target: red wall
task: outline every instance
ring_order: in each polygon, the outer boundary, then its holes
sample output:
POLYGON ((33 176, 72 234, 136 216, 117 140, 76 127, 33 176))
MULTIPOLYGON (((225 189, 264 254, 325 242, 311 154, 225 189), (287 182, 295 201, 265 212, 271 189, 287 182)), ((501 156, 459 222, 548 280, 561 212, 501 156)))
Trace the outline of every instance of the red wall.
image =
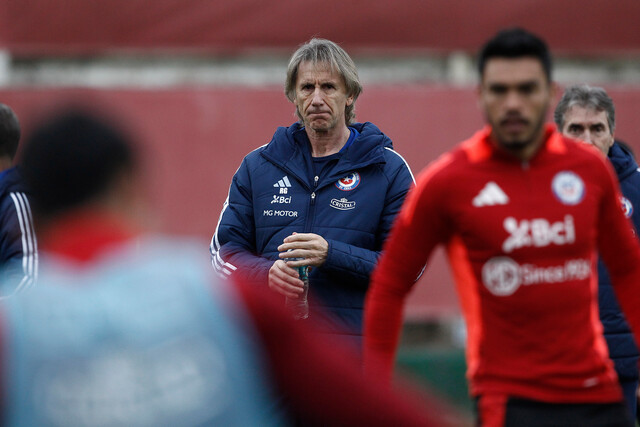
POLYGON ((178 51, 202 50, 232 53, 264 48, 285 48, 288 55, 294 47, 314 36, 329 38, 344 45, 348 49, 386 49, 477 50, 480 44, 500 28, 517 25, 526 27, 544 37, 555 51, 579 52, 590 55, 640 51, 640 3, 636 0, 617 0, 610 2, 599 0, 376 0, 324 0, 320 3, 313 0, 107 0, 20 0, 0 2, 0 44, 18 55, 41 54, 90 54, 130 49, 154 49, 178 51))
MULTIPOLYGON (((202 240, 203 251, 207 251, 208 241, 215 227, 231 178, 245 154, 270 140, 276 126, 288 125, 295 121, 293 109, 278 86, 261 90, 246 88, 185 88, 160 91, 128 90, 48 89, 0 90, 0 102, 10 104, 20 117, 25 135, 29 133, 40 115, 72 100, 86 104, 102 106, 122 120, 141 140, 147 163, 146 181, 159 228, 164 231, 191 234, 202 240)), ((367 87, 357 104, 358 119, 372 121, 393 139, 395 147, 406 159, 416 174, 430 161, 482 126, 483 120, 476 106, 474 90, 429 86, 399 86, 395 87, 367 87)), ((441 255, 437 255, 413 295, 409 309, 410 315, 444 314, 458 311, 448 271, 441 255)), ((617 108, 617 135, 632 145, 640 154, 640 130, 635 117, 640 108, 640 88, 608 88, 617 108)))

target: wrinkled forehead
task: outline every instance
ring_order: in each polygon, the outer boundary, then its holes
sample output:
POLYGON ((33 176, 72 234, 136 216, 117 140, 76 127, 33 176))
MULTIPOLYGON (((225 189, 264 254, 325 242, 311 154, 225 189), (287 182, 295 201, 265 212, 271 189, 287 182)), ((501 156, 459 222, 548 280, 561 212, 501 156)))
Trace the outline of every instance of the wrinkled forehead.
POLYGON ((344 79, 338 68, 331 63, 326 61, 317 62, 311 61, 304 61, 299 64, 297 72, 297 81, 306 80, 339 80, 344 81, 344 79))
POLYGON ((564 115, 565 124, 580 124, 585 125, 604 124, 609 129, 607 113, 604 109, 600 109, 591 105, 587 106, 576 103, 574 105, 570 104, 564 115))
POLYGON ((323 60, 302 60, 298 66, 298 74, 303 72, 326 73, 341 75, 337 65, 329 61, 323 60))

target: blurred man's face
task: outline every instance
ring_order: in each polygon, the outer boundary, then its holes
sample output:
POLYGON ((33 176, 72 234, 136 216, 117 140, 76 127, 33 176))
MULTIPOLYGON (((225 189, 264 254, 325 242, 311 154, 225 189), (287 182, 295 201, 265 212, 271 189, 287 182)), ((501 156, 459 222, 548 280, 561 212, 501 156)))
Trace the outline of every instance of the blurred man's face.
POLYGON ((614 141, 614 137, 609 126, 605 110, 599 111, 594 109, 577 106, 572 106, 565 112, 563 128, 561 131, 565 136, 585 142, 596 147, 606 156, 610 148, 614 141))
POLYGON ((342 77, 338 72, 331 69, 330 65, 322 63, 315 65, 311 62, 301 62, 298 68, 294 102, 299 116, 306 127, 316 132, 330 132, 342 126, 346 126, 345 117, 345 108, 353 103, 353 97, 347 95, 346 86, 342 77))
POLYGON ((492 138, 497 145, 507 150, 518 154, 536 149, 543 135, 543 126, 553 93, 552 85, 547 79, 541 62, 537 59, 532 57, 513 58, 502 58, 498 57, 489 59, 485 65, 484 74, 479 90, 479 104, 485 115, 486 120, 492 129, 492 138))

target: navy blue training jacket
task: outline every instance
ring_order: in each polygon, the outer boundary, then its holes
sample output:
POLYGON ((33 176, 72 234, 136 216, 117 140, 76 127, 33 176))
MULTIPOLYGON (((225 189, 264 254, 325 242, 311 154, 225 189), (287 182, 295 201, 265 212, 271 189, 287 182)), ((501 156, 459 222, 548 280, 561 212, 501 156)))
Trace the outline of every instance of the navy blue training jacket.
POLYGON ((351 124, 360 134, 328 171, 318 178, 312 178, 311 159, 305 130, 298 123, 277 129, 270 143, 255 150, 247 155, 233 178, 210 248, 214 269, 224 276, 231 276, 238 269, 243 269, 243 276, 266 285, 269 269, 278 258, 277 248, 291 233, 315 233, 323 237, 329 245, 326 263, 310 272, 310 307, 312 316, 314 307, 320 307, 332 314, 331 320, 324 318, 327 331, 360 337, 362 333, 362 316, 364 300, 370 276, 395 217, 401 207, 407 192, 413 183, 413 177, 405 160, 392 149, 392 142, 373 123, 351 124))
POLYGON ((0 298, 10 296, 32 286, 37 275, 37 245, 30 205, 23 182, 18 169, 14 167, 0 173, 0 298))
MULTIPOLYGON (((614 363, 616 371, 620 379, 638 379, 638 359, 639 353, 631 331, 619 306, 615 296, 609 275, 603 262, 599 259, 598 264, 599 290, 599 300, 600 318, 604 328, 604 335, 609 349, 610 357, 614 363)), ((617 174, 624 200, 622 202, 626 215, 630 217, 635 227, 636 232, 640 230, 640 172, 637 164, 632 155, 621 145, 614 143, 610 149, 608 156, 617 174)), ((640 293, 640 282, 637 287, 640 293)))

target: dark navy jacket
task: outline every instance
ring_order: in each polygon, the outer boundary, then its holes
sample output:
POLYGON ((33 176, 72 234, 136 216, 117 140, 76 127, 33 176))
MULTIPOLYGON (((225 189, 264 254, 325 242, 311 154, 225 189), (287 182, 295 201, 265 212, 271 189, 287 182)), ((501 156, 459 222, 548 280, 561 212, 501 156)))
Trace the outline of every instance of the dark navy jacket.
POLYGON ((30 204, 18 169, 14 167, 0 173, 0 298, 10 296, 33 285, 37 272, 37 244, 34 230, 30 204))
MULTIPOLYGON (((638 357, 639 353, 630 329, 618 304, 614 294, 609 275, 603 263, 600 259, 598 265, 599 287, 599 300, 600 316, 604 329, 604 333, 609 349, 610 356, 614 363, 616 371, 620 379, 638 379, 638 357)), ((630 217, 635 227, 636 231, 640 230, 640 172, 637 164, 632 155, 621 145, 614 143, 610 149, 608 156, 617 174, 624 199, 622 203, 626 214, 630 217)), ((638 288, 640 293, 640 282, 638 288)))
POLYGON ((368 123, 352 125, 360 134, 328 171, 312 179, 309 145, 305 130, 297 123, 287 128, 279 127, 270 143, 255 150, 246 156, 234 177, 210 248, 214 269, 225 276, 232 275, 239 268, 254 281, 266 284, 269 269, 278 258, 277 248, 291 233, 317 233, 329 243, 328 256, 324 264, 310 272, 310 306, 312 316, 315 305, 333 314, 330 320, 317 313, 329 331, 359 337, 362 333, 362 311, 369 278, 394 220, 413 181, 413 177, 407 163, 392 148, 392 141, 373 124, 368 123))

